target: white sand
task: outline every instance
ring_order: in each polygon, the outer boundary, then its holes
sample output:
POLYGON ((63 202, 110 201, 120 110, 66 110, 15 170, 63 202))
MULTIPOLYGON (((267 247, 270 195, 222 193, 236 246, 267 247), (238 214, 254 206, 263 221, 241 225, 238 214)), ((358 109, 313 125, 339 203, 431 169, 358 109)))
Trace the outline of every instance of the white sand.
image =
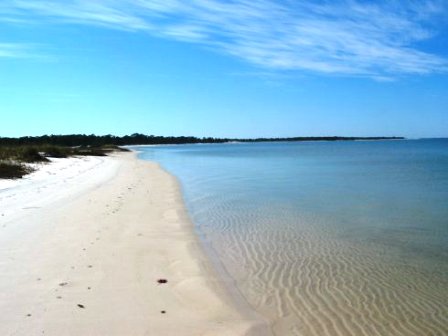
POLYGON ((0 215, 4 215, 2 219, 8 221, 29 215, 31 209, 51 206, 58 202, 63 202, 68 198, 72 198, 89 190, 112 178, 116 174, 119 162, 109 157, 72 157, 74 158, 59 159, 51 158, 51 163, 43 164, 34 164, 30 165, 37 170, 36 171, 19 179, 10 180, 0 179, 0 215))
POLYGON ((185 211, 177 183, 174 178, 152 163, 136 160, 133 154, 121 154, 117 157, 65 159, 56 160, 23 180, 0 182, 0 335, 264 335, 269 334, 264 322, 255 315, 235 306, 221 280, 217 277, 204 254, 185 211), (167 279, 167 284, 158 284, 157 279, 167 279))

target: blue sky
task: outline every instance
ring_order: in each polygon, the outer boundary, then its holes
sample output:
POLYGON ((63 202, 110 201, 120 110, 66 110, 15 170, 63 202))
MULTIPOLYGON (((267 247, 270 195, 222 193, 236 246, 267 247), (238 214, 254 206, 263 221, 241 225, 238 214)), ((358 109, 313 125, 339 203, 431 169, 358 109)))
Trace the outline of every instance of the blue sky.
POLYGON ((0 136, 82 133, 125 135, 136 132, 160 135, 185 135, 227 137, 342 135, 352 136, 401 135, 408 137, 448 137, 448 3, 442 0, 382 1, 353 0, 313 1, 234 0, 230 1, 202 0, 179 1, 173 0, 1 0, 0 8, 0 136))

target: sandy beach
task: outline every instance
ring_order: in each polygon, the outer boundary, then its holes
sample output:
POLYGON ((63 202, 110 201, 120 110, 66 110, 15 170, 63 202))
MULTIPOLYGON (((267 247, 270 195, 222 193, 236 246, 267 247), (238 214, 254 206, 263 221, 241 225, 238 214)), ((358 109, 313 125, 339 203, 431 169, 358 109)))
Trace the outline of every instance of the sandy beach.
POLYGON ((268 335, 269 331, 264 322, 248 310, 235 304, 221 277, 218 277, 203 251, 184 208, 177 181, 156 164, 137 160, 133 152, 102 158, 77 158, 54 160, 23 180, 0 182, 0 325, 0 335, 268 335))

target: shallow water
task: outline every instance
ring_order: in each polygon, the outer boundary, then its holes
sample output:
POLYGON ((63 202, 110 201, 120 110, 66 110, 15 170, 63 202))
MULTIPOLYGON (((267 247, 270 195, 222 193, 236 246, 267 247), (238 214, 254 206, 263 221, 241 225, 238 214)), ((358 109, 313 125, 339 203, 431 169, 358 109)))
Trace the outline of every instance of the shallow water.
POLYGON ((448 140, 410 140, 404 141, 268 143, 139 147, 141 158, 160 162, 163 167, 179 178, 187 206, 199 234, 212 247, 246 299, 255 309, 271 321, 275 332, 280 335, 448 335, 448 140))

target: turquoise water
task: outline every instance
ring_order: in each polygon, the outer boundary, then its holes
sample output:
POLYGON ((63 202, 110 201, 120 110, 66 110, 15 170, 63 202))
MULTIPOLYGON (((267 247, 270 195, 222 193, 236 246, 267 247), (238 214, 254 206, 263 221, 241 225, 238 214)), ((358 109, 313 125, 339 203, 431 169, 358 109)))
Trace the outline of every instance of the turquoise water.
POLYGON ((448 139, 362 142, 318 142, 229 144, 139 147, 141 158, 156 161, 179 179, 187 207, 199 235, 216 253, 227 271, 236 281, 237 286, 250 304, 272 322, 274 332, 280 335, 403 335, 448 334, 448 139))

